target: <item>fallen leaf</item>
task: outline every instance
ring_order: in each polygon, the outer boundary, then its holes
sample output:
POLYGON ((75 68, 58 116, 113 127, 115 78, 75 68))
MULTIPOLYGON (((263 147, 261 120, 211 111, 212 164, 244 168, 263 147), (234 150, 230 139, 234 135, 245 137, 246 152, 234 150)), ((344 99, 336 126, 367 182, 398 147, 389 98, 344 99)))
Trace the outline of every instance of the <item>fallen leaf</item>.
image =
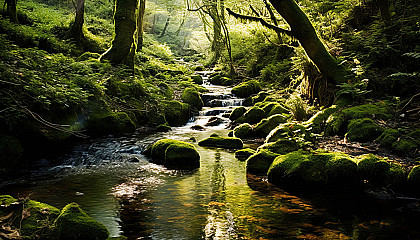
POLYGON ((23 208, 22 215, 22 220, 23 220, 30 217, 31 215, 31 211, 32 207, 24 209, 23 208))

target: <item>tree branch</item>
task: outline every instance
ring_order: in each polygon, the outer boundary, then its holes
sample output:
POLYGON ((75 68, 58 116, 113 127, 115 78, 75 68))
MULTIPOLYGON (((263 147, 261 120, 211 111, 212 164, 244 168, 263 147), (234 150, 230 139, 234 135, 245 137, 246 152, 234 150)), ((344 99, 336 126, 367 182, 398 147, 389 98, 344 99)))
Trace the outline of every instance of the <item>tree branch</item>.
POLYGON ((232 9, 226 8, 227 12, 231 15, 236 18, 250 21, 255 22, 259 22, 264 26, 277 32, 287 35, 291 37, 294 37, 294 33, 292 31, 284 29, 266 22, 263 18, 259 17, 249 16, 236 13, 231 10, 232 9))

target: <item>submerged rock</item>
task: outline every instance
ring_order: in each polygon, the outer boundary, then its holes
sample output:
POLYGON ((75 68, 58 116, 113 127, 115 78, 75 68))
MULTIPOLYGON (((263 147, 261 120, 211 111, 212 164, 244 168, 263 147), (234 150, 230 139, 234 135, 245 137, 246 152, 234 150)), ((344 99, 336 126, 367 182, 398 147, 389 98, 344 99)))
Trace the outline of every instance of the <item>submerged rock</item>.
POLYGON ((243 148, 243 143, 241 139, 240 138, 230 137, 222 137, 215 135, 212 136, 206 139, 199 141, 198 144, 200 146, 214 147, 230 149, 239 149, 243 148))
POLYGON ((195 148, 192 144, 176 140, 170 139, 162 139, 153 144, 150 151, 150 155, 152 159, 152 161, 158 164, 162 164, 168 167, 172 167, 183 168, 191 169, 199 167, 200 163, 200 156, 195 148))
POLYGON ((54 222, 52 233, 54 239, 67 240, 81 240, 90 239, 103 240, 108 239, 109 233, 105 226, 94 219, 90 217, 75 203, 71 203, 64 207, 57 219, 54 222))

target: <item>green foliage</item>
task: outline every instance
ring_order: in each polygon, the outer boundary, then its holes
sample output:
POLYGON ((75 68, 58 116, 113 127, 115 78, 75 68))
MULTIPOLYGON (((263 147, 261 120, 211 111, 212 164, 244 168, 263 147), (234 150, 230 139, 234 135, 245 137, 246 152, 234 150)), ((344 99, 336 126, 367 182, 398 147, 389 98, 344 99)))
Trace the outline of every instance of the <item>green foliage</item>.
POLYGON ((338 85, 339 89, 336 93, 336 98, 338 99, 343 96, 348 96, 355 102, 361 101, 363 98, 363 96, 370 92, 371 92, 371 90, 367 90, 368 80, 366 79, 362 81, 354 84, 344 83, 338 85))
POLYGON ((21 144, 18 139, 15 138, 10 136, 6 136, 2 135, 1 137, 0 135, 0 169, 3 168, 10 168, 17 167, 23 152, 23 149, 21 144))
POLYGON ((293 94, 286 102, 286 106, 289 108, 290 112, 293 116, 295 120, 300 121, 305 120, 308 118, 309 114, 309 107, 307 103, 303 101, 299 94, 293 94))
POLYGON ((320 133, 324 131, 326 123, 329 117, 335 112, 339 109, 337 105, 333 105, 333 106, 327 108, 320 111, 319 111, 315 114, 308 120, 303 124, 309 127, 313 133, 320 133))

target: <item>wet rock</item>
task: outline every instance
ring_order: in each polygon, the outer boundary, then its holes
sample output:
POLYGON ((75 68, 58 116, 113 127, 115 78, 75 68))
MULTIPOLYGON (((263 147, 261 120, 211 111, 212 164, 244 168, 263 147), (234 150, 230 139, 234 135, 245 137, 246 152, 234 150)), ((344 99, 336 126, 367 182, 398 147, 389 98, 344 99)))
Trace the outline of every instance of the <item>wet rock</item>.
POLYGON ((171 130, 171 127, 169 125, 165 124, 160 124, 157 128, 156 130, 159 132, 167 132, 171 130))
POLYGON ((221 124, 222 122, 223 124, 223 119, 218 117, 211 117, 207 123, 206 122, 205 126, 216 126, 221 124))
POLYGON ((108 239, 109 233, 105 226, 94 219, 90 217, 75 203, 71 203, 64 207, 60 214, 54 223, 52 233, 55 239, 68 240, 79 240, 92 239, 102 240, 108 239))
POLYGON ((269 168, 275 158, 279 156, 279 154, 277 154, 265 149, 262 149, 256 153, 248 158, 247 163, 247 172, 252 174, 259 175, 266 175, 269 168))
POLYGON ((230 149, 240 149, 243 147, 243 143, 241 139, 233 137, 222 137, 215 135, 217 136, 212 136, 206 139, 199 141, 198 144, 200 146, 214 147, 230 149))
POLYGON ((246 108, 241 106, 242 107, 235 108, 230 115, 229 118, 231 121, 235 121, 236 120, 242 116, 243 116, 243 114, 247 111, 246 108))
POLYGON ((236 158, 241 161, 245 161, 246 160, 251 156, 256 153, 256 151, 252 149, 248 148, 244 149, 242 149, 235 152, 235 158, 236 158))
POLYGON ((195 125, 190 128, 193 130, 200 131, 204 131, 205 129, 203 126, 199 125, 195 125))
POLYGON ((150 155, 152 159, 152 161, 158 164, 162 164, 166 166, 171 167, 191 169, 199 167, 200 161, 200 156, 195 148, 192 144, 176 140, 170 139, 162 139, 153 144, 150 151, 150 155))

